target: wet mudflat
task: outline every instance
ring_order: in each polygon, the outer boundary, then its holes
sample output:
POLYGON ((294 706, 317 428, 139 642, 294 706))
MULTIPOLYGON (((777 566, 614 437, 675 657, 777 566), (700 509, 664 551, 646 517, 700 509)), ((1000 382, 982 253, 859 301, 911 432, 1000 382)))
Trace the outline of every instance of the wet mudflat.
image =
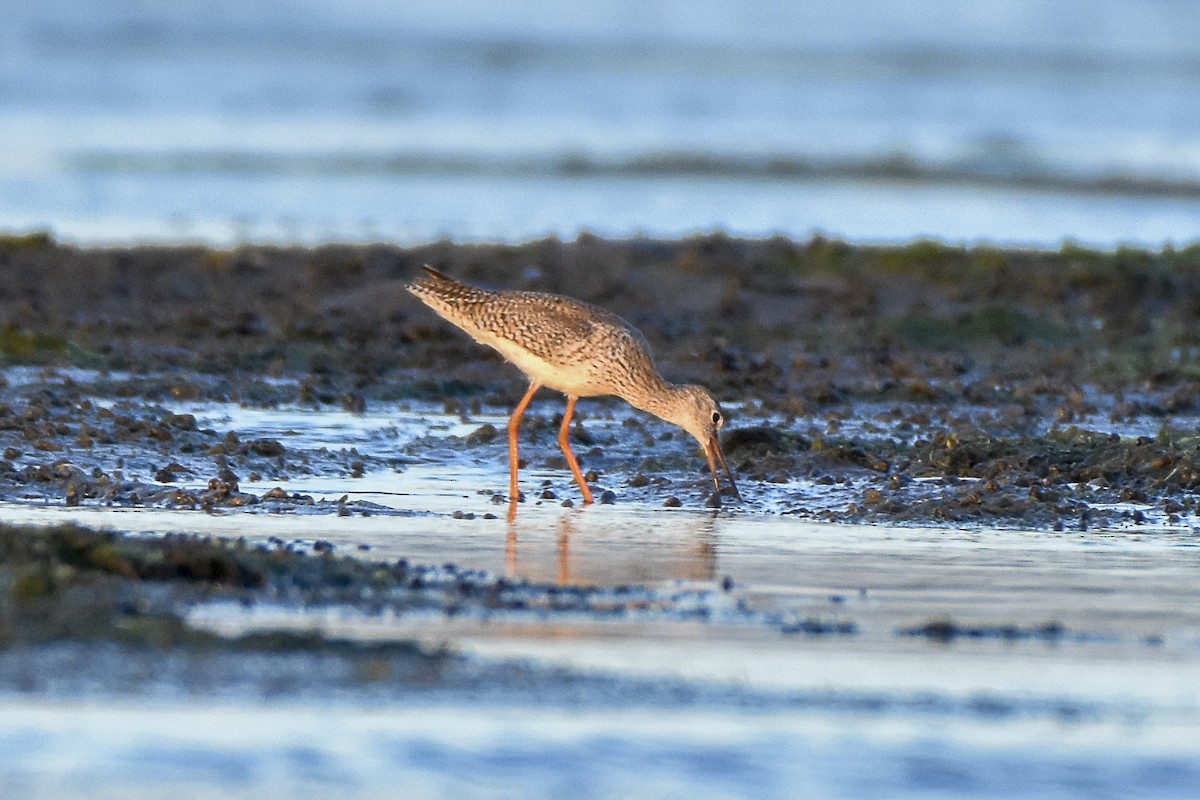
POLYGON ((469 790, 507 796, 581 789, 584 797, 643 790, 653 795, 787 796, 798 787, 831 796, 919 796, 947 794, 1086 796, 1118 786, 1126 796, 1186 796, 1197 778, 1197 680, 1200 676, 1196 536, 1162 531, 1057 534, 847 525, 650 508, 529 508, 512 541, 504 520, 374 516, 367 518, 232 511, 53 509, 7 507, 6 515, 46 523, 108 524, 136 534, 176 530, 252 538, 244 544, 187 547, 159 536, 90 541, 76 531, 70 571, 56 569, 47 587, 25 561, 7 587, 11 615, 0 670, 5 689, 4 777, 34 796, 69 794, 84 785, 114 798, 177 788, 251 796, 388 796, 397 781, 434 797, 469 790), (138 556, 140 548, 162 544, 170 556, 138 556))
POLYGON ((797 789, 830 796, 1094 796, 1187 796, 1200 776, 1200 615, 1195 508, 1197 402, 1188 311, 1192 253, 1042 254, 915 248, 873 251, 830 243, 741 243, 718 238, 675 243, 582 241, 507 248, 77 251, 38 241, 10 242, 4 252, 7 368, 0 392, 0 666, 2 778, 31 796, 69 795, 83 786, 102 795, 389 796, 401 780, 417 794, 794 796, 797 789), (734 420, 724 442, 747 501, 712 510, 704 461, 686 436, 615 402, 585 401, 574 443, 604 505, 582 508, 554 443, 562 402, 548 394, 534 403, 525 430, 524 502, 514 525, 506 522, 505 414, 524 388, 509 368, 423 314, 398 288, 422 260, 494 284, 567 291, 622 312, 646 331, 668 376, 712 385, 734 420))

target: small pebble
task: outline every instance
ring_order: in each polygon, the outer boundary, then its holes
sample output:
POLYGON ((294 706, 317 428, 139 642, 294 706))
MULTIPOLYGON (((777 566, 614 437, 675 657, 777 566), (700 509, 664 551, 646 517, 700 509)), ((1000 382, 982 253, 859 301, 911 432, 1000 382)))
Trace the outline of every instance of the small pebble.
POLYGON ((600 494, 599 504, 606 504, 610 505, 616 502, 616 494, 610 490, 606 490, 600 494))
POLYGON ((672 495, 667 497, 664 501, 664 506, 670 508, 678 508, 682 506, 681 500, 677 497, 672 495))

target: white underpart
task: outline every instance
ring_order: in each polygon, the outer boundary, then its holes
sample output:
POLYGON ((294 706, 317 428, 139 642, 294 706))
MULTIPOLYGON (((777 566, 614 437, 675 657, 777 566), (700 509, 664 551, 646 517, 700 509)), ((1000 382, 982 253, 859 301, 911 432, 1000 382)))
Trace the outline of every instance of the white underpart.
POLYGON ((591 370, 581 369, 578 364, 567 367, 558 366, 538 357, 515 343, 485 331, 473 328, 464 328, 475 340, 496 350, 536 383, 572 396, 587 397, 611 394, 610 389, 592 379, 590 375, 591 370))

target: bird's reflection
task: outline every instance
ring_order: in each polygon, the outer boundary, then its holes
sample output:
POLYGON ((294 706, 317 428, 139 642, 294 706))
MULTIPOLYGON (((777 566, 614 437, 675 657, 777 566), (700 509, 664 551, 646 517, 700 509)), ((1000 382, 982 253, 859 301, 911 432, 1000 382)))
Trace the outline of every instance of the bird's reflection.
MULTIPOLYGON (((690 516, 671 520, 684 525, 657 526, 646 524, 645 542, 630 542, 624 529, 614 527, 608 522, 600 530, 585 524, 579 510, 562 514, 555 522, 555 550, 554 579, 557 584, 610 584, 651 582, 675 579, 709 581, 716 580, 718 567, 719 516, 690 516)), ((545 581, 548 572, 544 547, 537 542, 544 539, 526 525, 511 521, 507 525, 505 556, 506 577, 545 581), (527 533, 523 544, 519 535, 520 530, 527 533)))

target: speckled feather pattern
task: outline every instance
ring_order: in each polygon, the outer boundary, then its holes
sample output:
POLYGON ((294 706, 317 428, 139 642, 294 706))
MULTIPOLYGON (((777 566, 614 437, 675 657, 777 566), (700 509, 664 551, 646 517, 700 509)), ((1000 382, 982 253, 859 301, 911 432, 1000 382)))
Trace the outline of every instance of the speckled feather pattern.
POLYGON ((579 396, 616 395, 641 408, 651 405, 664 388, 641 334, 619 317, 603 309, 563 296, 527 291, 491 291, 464 284, 429 269, 428 275, 413 282, 407 288, 430 308, 480 342, 494 347, 533 379, 550 388, 579 396))

